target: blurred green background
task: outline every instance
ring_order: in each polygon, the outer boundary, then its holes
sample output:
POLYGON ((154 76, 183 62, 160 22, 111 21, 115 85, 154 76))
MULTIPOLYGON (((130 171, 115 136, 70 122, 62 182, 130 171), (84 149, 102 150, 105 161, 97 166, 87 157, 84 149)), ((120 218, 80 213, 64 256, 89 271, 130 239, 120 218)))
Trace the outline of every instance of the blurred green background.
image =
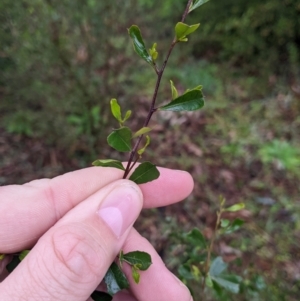
MULTIPOLYGON (((197 225, 209 239, 213 228, 219 195, 223 195, 229 203, 244 202, 247 208, 240 212, 238 217, 246 221, 243 230, 229 237, 218 239, 214 251, 230 262, 230 268, 243 277, 243 287, 238 295, 208 296, 208 300, 298 300, 300 293, 300 99, 300 2, 296 0, 212 0, 189 15, 186 23, 202 23, 197 33, 191 36, 188 43, 179 45, 172 55, 161 86, 158 102, 170 100, 169 78, 173 80, 180 92, 202 83, 207 105, 202 111, 194 114, 158 113, 153 120, 152 146, 144 158, 162 166, 185 169, 192 173, 195 181, 194 193, 184 203, 159 210, 145 211, 136 226, 155 246, 169 267, 175 272, 184 254, 172 234, 179 229, 188 230, 197 225)), ((52 177, 65 172, 88 166, 97 158, 122 158, 106 145, 106 136, 116 124, 109 114, 109 100, 116 97, 124 108, 134 110, 131 126, 137 129, 142 125, 156 80, 153 70, 134 54, 126 29, 133 24, 139 24, 148 49, 157 41, 160 64, 173 37, 175 24, 180 18, 187 1, 179 0, 142 0, 114 1, 46 0, 16 1, 0 0, 0 185, 20 183, 43 177, 52 177)), ((193 289, 197 296, 197 284, 193 289)))

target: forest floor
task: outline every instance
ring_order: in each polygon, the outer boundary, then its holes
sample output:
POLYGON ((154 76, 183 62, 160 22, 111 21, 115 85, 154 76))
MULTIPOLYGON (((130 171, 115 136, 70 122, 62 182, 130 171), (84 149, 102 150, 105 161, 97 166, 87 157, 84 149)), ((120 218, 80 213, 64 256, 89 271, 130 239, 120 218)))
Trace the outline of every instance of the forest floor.
MULTIPOLYGON (((268 296, 272 295, 274 300, 298 300, 300 291, 300 142, 300 100, 287 88, 283 85, 281 90, 270 87, 269 97, 252 96, 247 93, 250 81, 235 80, 230 83, 220 83, 208 93, 205 110, 192 114, 158 114, 153 121, 152 145, 144 159, 165 167, 188 170, 195 180, 195 189, 185 202, 164 208, 144 211, 136 226, 142 234, 150 240, 169 267, 175 272, 183 255, 173 234, 179 231, 188 231, 196 227, 209 239, 212 235, 215 225, 220 195, 224 196, 227 205, 243 202, 246 208, 225 217, 229 219, 239 218, 245 222, 240 231, 227 236, 217 238, 214 248, 214 253, 223 257, 233 271, 244 278, 245 291, 228 300, 270 300, 268 296)), ((67 155, 63 150, 45 144, 43 140, 9 133, 3 127, 0 131, 0 185, 19 184, 43 177, 50 178, 60 174, 83 167, 82 161, 76 156, 67 155)), ((133 126, 139 124, 146 112, 145 108, 134 121, 133 126)), ((142 108, 146 106, 147 96, 138 100, 142 108)))

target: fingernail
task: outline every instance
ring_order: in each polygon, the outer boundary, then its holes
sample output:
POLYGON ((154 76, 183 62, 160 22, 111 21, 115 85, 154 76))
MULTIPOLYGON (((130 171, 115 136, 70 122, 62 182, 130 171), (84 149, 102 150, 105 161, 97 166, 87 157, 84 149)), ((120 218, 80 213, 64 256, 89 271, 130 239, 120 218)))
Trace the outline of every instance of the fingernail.
POLYGON ((102 203, 100 208, 97 213, 100 217, 110 228, 117 238, 120 238, 124 233, 134 222, 138 216, 140 212, 142 204, 142 196, 140 192, 137 188, 133 186, 129 183, 123 183, 113 189, 106 197, 102 203))

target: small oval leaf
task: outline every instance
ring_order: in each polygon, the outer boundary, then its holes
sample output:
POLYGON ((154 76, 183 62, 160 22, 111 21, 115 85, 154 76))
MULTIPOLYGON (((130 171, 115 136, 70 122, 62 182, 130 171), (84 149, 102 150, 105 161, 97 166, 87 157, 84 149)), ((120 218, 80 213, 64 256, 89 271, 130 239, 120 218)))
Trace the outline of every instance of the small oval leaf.
POLYGON ((212 280, 225 289, 230 292, 233 293, 237 294, 239 292, 240 288, 241 277, 234 275, 221 275, 217 277, 212 277, 212 280))
POLYGON ((211 289, 213 287, 213 283, 211 278, 209 274, 208 274, 205 279, 205 282, 206 286, 210 287, 211 289))
POLYGON ((178 92, 175 86, 174 85, 173 81, 171 79, 170 82, 171 86, 172 98, 173 100, 177 98, 178 96, 178 92))
POLYGON ((240 229, 241 227, 244 223, 244 221, 238 218, 234 220, 230 226, 225 229, 225 233, 228 234, 230 234, 240 229))
POLYGON ((120 169, 124 171, 125 171, 125 167, 124 169, 122 162, 117 160, 109 159, 98 159, 93 162, 92 165, 96 166, 107 167, 111 167, 120 169))
POLYGON ((132 113, 131 109, 130 111, 129 109, 127 112, 126 110, 125 116, 123 120, 123 122, 127 121, 130 117, 132 113))
POLYGON ((196 228, 194 228, 194 229, 185 235, 185 237, 189 243, 193 244, 195 247, 206 248, 207 242, 206 244, 206 240, 202 233, 196 228))
POLYGON ((138 269, 134 266, 132 266, 132 276, 134 280, 135 283, 138 284, 140 280, 140 278, 139 269, 138 269))
POLYGON ((132 174, 129 179, 136 183, 137 184, 141 184, 152 181, 158 178, 160 174, 158 170, 155 165, 149 162, 143 162, 136 168, 132 174))
POLYGON ((200 276, 201 274, 200 270, 196 265, 192 265, 192 274, 196 280, 200 280, 200 276))
POLYGON ((152 57, 151 56, 146 49, 140 30, 138 26, 134 25, 132 25, 129 29, 128 31, 130 36, 132 39, 134 49, 140 57, 144 59, 145 61, 151 65, 153 65, 152 57))
POLYGON ((108 136, 107 140, 109 145, 118 151, 122 152, 126 152, 131 151, 131 143, 132 135, 131 130, 127 127, 122 127, 122 128, 115 130, 108 136))
POLYGON ((19 258, 21 261, 27 256, 30 251, 31 250, 25 250, 21 251, 21 253, 19 254, 19 258))
POLYGON ((230 224, 230 220, 226 219, 221 219, 221 223, 220 224, 221 228, 227 228, 230 224))
POLYGON ((218 276, 226 270, 228 265, 223 260, 221 256, 219 256, 215 258, 211 264, 209 271, 209 273, 211 276, 212 277, 216 277, 218 276))
POLYGON ((184 23, 180 22, 178 22, 175 27, 175 29, 176 37, 177 41, 187 41, 186 36, 189 35, 195 31, 200 25, 200 23, 192 25, 190 25, 190 26, 184 23))
POLYGON ((245 208, 245 204, 243 203, 239 203, 234 205, 233 205, 225 209, 224 210, 224 211, 231 212, 235 212, 241 210, 245 208))
POLYGON ((150 266, 152 263, 151 257, 148 253, 141 251, 135 251, 124 254, 123 255, 123 261, 127 262, 129 264, 135 267, 135 269, 143 270, 147 270, 150 266))
POLYGON ((146 149, 149 145, 150 143, 150 139, 149 135, 146 135, 146 142, 143 148, 142 148, 137 151, 138 155, 140 155, 140 156, 144 153, 146 149))
POLYGON ((159 110, 170 111, 194 111, 199 109, 203 107, 204 105, 204 98, 201 90, 195 89, 197 90, 191 90, 175 99, 168 104, 159 108, 159 110))
POLYGON ((129 283, 125 275, 119 267, 114 261, 111 265, 104 278, 104 280, 107 286, 108 294, 113 295, 123 289, 127 289, 129 287, 129 283))
POLYGON ((153 63, 155 60, 156 62, 157 56, 158 58, 158 53, 156 49, 157 43, 154 43, 151 49, 149 49, 149 52, 152 58, 153 63))
POLYGON ((145 134, 151 131, 152 129, 149 127, 144 127, 142 128, 135 133, 132 138, 135 138, 145 134))
POLYGON ((121 109, 119 104, 118 103, 116 99, 111 99, 110 103, 112 115, 116 118, 118 122, 122 123, 121 109))

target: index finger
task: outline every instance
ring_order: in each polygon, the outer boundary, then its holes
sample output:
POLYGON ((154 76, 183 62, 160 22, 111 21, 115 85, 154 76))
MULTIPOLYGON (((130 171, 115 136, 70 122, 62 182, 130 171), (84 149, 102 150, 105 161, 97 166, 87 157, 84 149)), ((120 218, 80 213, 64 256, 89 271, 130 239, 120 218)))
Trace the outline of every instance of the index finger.
MULTIPOLYGON (((48 179, 36 180, 23 185, 12 185, 0 187, 0 242, 1 240, 0 252, 7 253, 14 252, 24 248, 31 247, 43 233, 44 233, 53 225, 65 214, 79 203, 103 187, 121 178, 123 174, 122 171, 114 168, 91 167, 68 173, 50 180, 48 179)), ((160 176, 157 180, 144 184, 140 185, 144 198, 144 208, 164 206, 180 201, 189 195, 193 187, 193 181, 190 175, 185 172, 163 168, 159 168, 160 172, 160 176)))

